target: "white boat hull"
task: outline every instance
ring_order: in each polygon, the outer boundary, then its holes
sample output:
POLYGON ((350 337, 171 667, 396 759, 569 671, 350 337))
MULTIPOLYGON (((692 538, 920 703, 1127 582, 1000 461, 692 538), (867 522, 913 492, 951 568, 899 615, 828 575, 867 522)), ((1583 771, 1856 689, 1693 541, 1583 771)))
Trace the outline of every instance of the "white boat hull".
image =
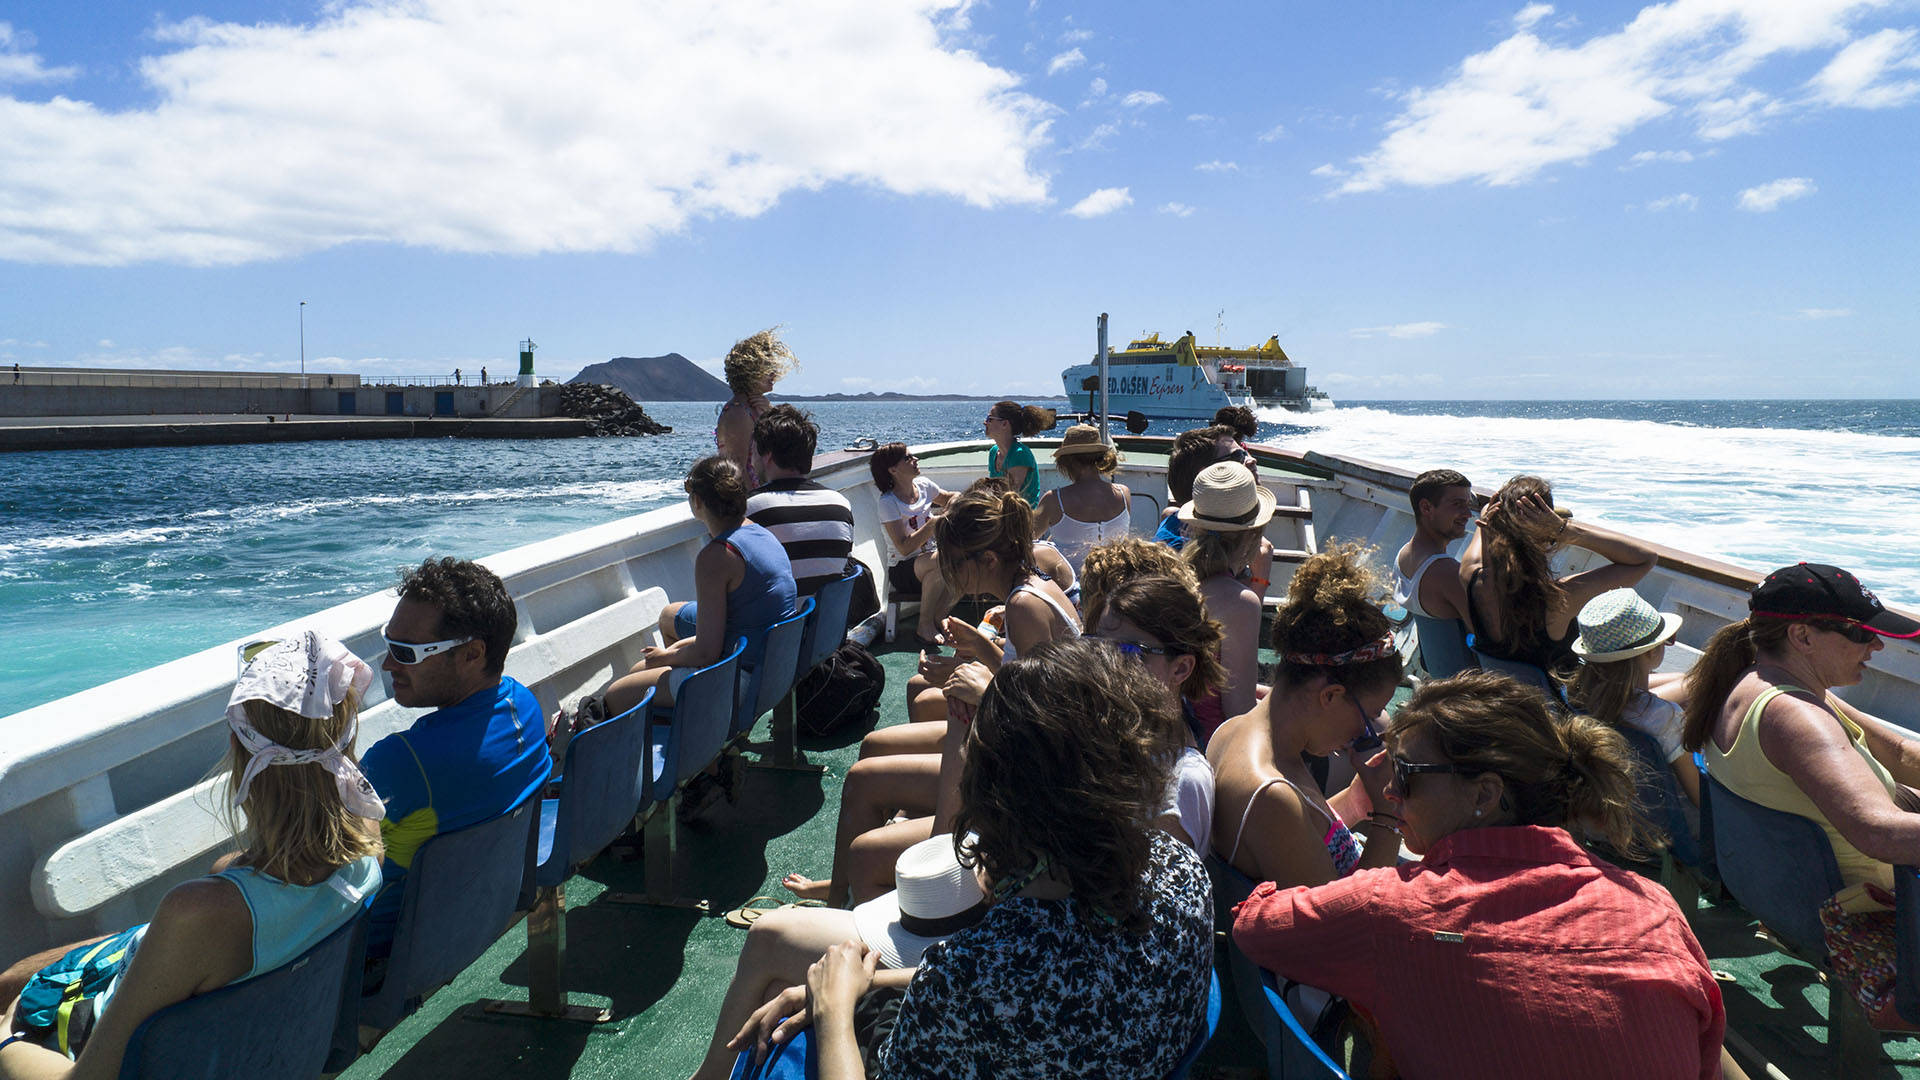
MULTIPOLYGON (((1110 364, 1108 379, 1108 407, 1110 415, 1122 416, 1135 411, 1151 419, 1210 421, 1220 407, 1241 406, 1252 408, 1283 408, 1298 412, 1332 407, 1326 397, 1260 398, 1244 389, 1230 390, 1214 383, 1202 367, 1177 364, 1110 364)), ((1084 389, 1086 379, 1098 377, 1097 365, 1087 364, 1067 368, 1062 374, 1063 386, 1072 411, 1084 414, 1096 412, 1101 407, 1098 393, 1084 389)))

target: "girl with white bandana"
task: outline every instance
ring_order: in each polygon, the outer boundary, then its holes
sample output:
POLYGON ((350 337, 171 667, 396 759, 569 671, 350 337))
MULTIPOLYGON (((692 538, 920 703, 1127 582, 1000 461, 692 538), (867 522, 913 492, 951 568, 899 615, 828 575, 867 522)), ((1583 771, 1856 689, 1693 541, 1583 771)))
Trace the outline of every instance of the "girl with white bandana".
POLYGON ((141 1022, 164 1007, 286 964, 346 923, 379 888, 381 847, 376 823, 385 811, 352 754, 360 701, 373 676, 370 667, 338 643, 311 630, 269 646, 246 661, 225 713, 230 735, 224 770, 231 792, 231 808, 243 812, 242 851, 221 861, 220 871, 169 890, 148 924, 25 959, 0 975, 0 1001, 8 1002, 0 1034, 0 1080, 116 1077, 130 1038, 141 1022), (88 991, 81 1000, 57 1004, 75 971, 88 991))

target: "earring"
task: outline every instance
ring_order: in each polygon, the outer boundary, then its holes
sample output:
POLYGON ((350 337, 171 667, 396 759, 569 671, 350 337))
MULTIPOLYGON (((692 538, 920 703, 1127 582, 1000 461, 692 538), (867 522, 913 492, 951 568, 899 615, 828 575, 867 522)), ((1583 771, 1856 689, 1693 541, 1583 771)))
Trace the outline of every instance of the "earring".
POLYGON ((1474 812, 1474 816, 1477 818, 1482 816, 1483 811, 1477 808, 1474 812))

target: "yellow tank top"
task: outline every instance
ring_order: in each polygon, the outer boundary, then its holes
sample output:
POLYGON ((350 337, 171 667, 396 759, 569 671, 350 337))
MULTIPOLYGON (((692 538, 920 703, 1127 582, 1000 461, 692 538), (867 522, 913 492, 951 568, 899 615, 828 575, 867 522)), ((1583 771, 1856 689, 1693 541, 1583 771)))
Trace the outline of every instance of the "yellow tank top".
MULTIPOLYGON (((1768 808, 1803 816, 1819 824, 1830 841, 1843 882, 1849 886, 1869 881, 1891 892, 1894 888, 1892 866, 1867 856, 1842 837, 1795 782, 1767 759, 1758 742, 1757 723, 1769 701, 1782 693, 1807 691, 1791 686, 1776 686, 1760 694, 1748 707, 1731 747, 1723 754, 1710 738, 1703 749, 1710 774, 1736 794, 1768 808)), ((1843 727, 1854 750, 1860 755, 1891 798, 1896 790, 1893 778, 1864 745, 1864 731, 1829 700, 1824 705, 1843 727)))

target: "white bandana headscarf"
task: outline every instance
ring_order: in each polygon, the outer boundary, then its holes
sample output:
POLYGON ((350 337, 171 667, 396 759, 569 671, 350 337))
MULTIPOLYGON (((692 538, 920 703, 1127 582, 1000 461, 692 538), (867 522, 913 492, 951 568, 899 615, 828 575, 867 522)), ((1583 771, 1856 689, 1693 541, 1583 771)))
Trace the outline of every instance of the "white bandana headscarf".
POLYGON ((357 735, 357 720, 349 724, 336 743, 327 748, 295 750, 274 743, 250 724, 243 703, 256 699, 311 719, 325 719, 349 693, 364 693, 374 677, 370 667, 341 644, 310 629, 299 636, 277 642, 256 655, 239 674, 225 716, 236 738, 252 755, 235 790, 232 803, 241 805, 256 775, 272 765, 318 764, 334 775, 343 804, 356 815, 375 820, 385 818, 385 808, 369 781, 345 754, 357 735))

